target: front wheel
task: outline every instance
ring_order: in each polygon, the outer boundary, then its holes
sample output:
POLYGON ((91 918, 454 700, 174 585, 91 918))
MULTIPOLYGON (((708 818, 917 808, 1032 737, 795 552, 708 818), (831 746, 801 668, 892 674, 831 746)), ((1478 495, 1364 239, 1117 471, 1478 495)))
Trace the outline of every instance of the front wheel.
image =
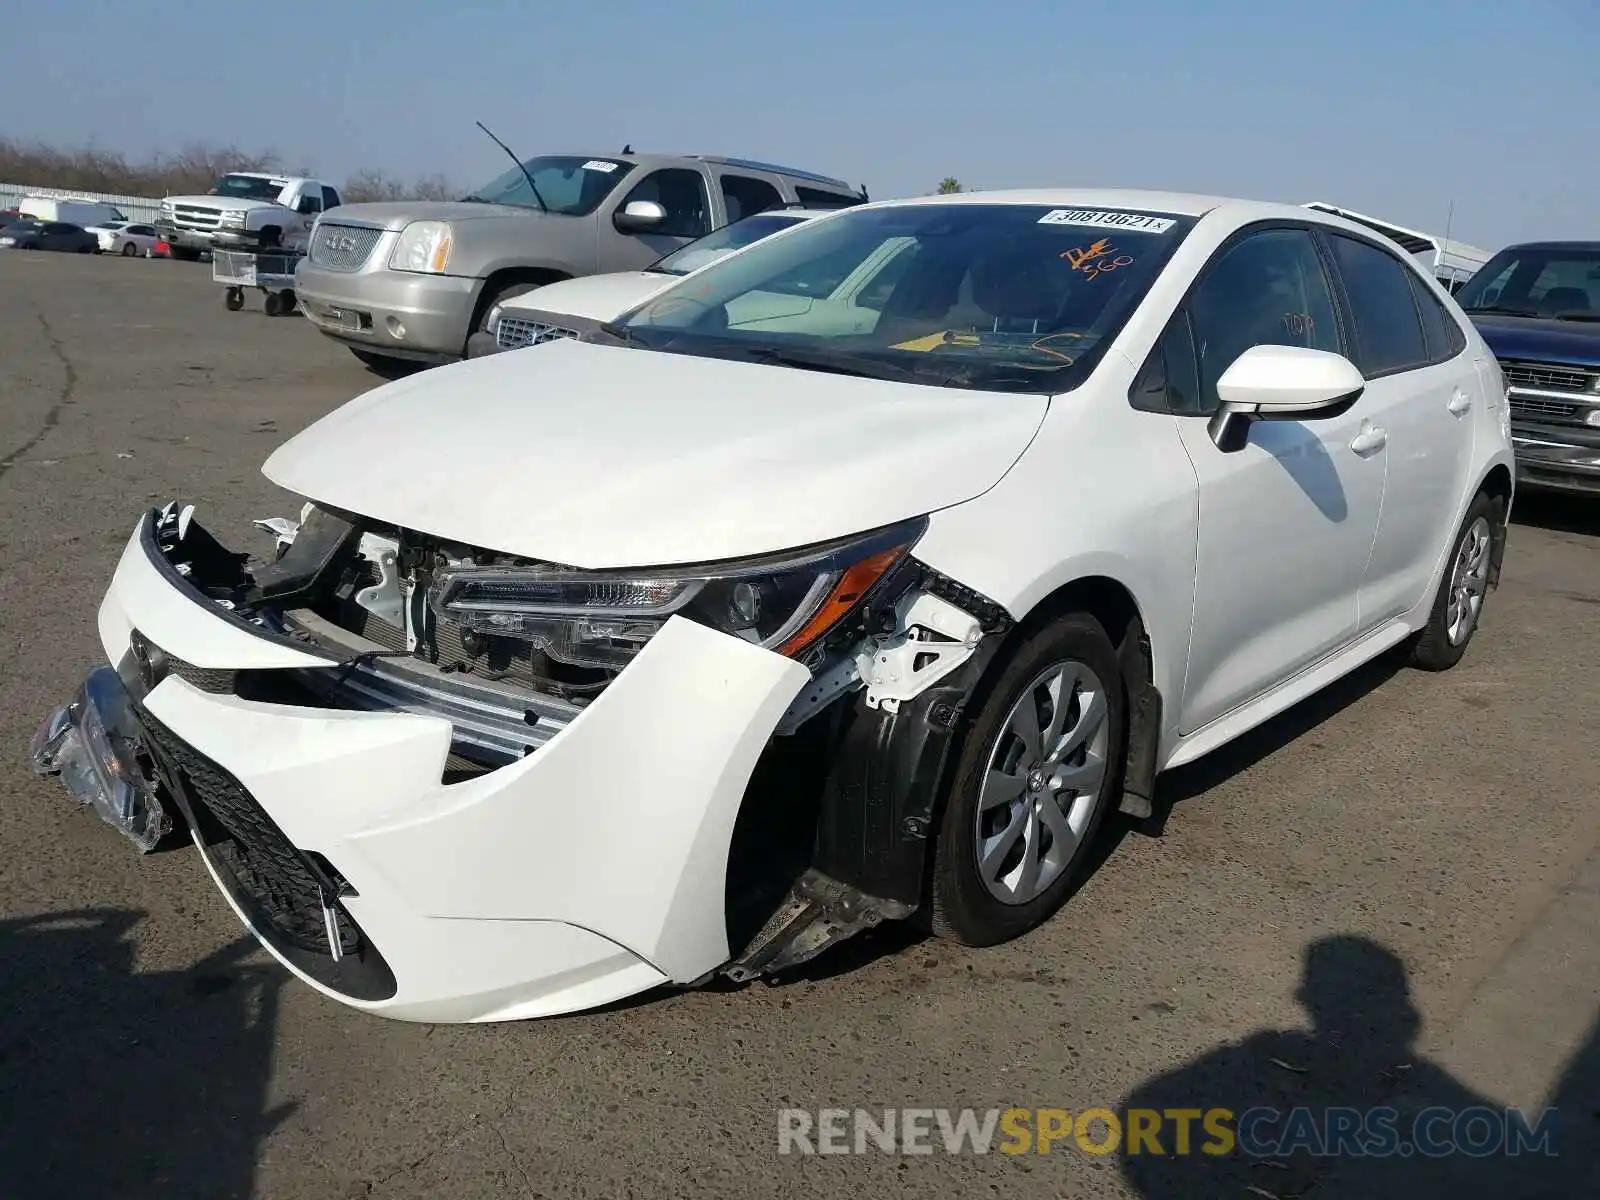
POLYGON ((132 242, 126 242, 123 246, 120 252, 123 257, 132 257, 137 255, 138 249, 136 245, 132 242))
POLYGON ((930 920, 934 933, 972 946, 990 945, 1013 939, 1043 923, 1059 909, 1082 876, 1094 838, 1119 786, 1126 743, 1126 701, 1116 653, 1102 626, 1086 614, 1072 612, 1028 637, 981 696, 975 717, 962 740, 934 851, 930 920))
POLYGON ((1496 540, 1504 535, 1505 514, 1501 502, 1486 493, 1479 493, 1468 509, 1455 540, 1426 625, 1413 643, 1410 664, 1423 670, 1438 671, 1449 669, 1461 660, 1478 627, 1487 594, 1496 540))
POLYGON ((244 305, 244 297, 242 289, 238 287, 228 287, 225 292, 225 307, 230 311, 240 311, 244 305))
POLYGON ((268 292, 264 300, 264 310, 267 316, 272 317, 278 316, 284 311, 282 298, 278 293, 268 292))

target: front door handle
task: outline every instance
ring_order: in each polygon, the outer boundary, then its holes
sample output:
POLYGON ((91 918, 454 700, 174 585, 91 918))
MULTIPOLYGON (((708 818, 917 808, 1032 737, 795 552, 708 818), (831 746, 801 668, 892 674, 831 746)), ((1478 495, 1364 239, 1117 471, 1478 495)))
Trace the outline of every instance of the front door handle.
POLYGON ((1447 407, 1451 415, 1461 416, 1471 408, 1472 403, 1471 396, 1458 388, 1454 393, 1447 407))
POLYGON ((1368 455, 1381 449, 1386 445, 1387 432, 1384 428, 1372 425, 1364 420, 1361 427, 1350 443, 1350 448, 1359 455, 1368 455))

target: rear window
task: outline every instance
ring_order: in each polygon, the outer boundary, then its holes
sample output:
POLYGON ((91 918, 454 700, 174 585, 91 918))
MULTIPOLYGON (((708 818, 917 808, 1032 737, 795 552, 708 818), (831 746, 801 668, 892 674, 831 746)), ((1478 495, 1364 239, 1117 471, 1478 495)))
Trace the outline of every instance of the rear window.
POLYGON ((1370 244, 1338 234, 1329 235, 1352 312, 1356 330, 1355 361, 1364 375, 1371 378, 1424 365, 1428 359, 1423 332, 1408 278, 1410 272, 1394 256, 1370 244))

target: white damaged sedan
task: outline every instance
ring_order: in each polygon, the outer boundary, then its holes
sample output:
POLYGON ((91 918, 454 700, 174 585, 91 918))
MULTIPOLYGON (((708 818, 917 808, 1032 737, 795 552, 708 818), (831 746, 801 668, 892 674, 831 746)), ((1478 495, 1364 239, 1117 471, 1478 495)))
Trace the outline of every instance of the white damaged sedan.
POLYGON ((1082 879, 1095 831, 1111 809, 1148 816, 1157 773, 1204 755, 1391 647, 1435 671, 1461 659, 1498 577, 1514 483, 1504 384, 1493 357, 1448 294, 1395 247, 1357 224, 1302 208, 1153 192, 990 192, 868 204, 786 232, 699 271, 592 334, 453 365, 374 389, 281 445, 263 472, 306 502, 298 520, 267 519, 272 548, 255 557, 228 548, 179 502, 141 516, 100 607, 98 628, 108 660, 35 736, 33 760, 145 849, 187 826, 211 876, 239 917, 286 967, 329 997, 380 1015, 427 1022, 510 1020, 585 1009, 654 987, 779 972, 880 921, 911 918, 969 945, 1011 940, 1050 919, 1082 879))

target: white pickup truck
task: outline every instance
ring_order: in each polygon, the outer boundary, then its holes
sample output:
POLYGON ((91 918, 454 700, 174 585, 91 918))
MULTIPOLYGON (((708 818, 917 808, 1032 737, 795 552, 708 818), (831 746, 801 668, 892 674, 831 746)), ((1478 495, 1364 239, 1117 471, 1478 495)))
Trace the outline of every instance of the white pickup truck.
POLYGON ((224 175, 206 195, 170 196, 163 200, 156 228, 177 258, 192 260, 213 247, 228 249, 270 249, 278 247, 304 252, 316 216, 343 203, 336 188, 321 180, 251 172, 236 172, 224 175))

